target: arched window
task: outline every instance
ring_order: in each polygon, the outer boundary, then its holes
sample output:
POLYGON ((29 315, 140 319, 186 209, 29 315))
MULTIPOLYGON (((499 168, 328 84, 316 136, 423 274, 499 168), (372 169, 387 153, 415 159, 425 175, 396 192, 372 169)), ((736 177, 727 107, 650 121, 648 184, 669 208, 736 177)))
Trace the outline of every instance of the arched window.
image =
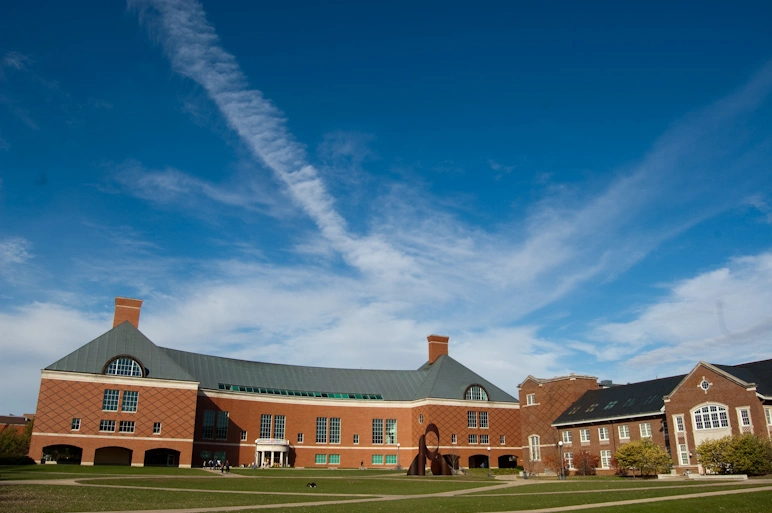
POLYGON ((530 459, 532 461, 540 461, 540 437, 537 435, 533 435, 529 437, 530 459))
POLYGON ((128 357, 118 357, 110 362, 105 369, 104 373, 107 375, 129 376, 136 377, 144 377, 143 368, 141 364, 132 358, 128 357))
POLYGON ((694 420, 696 429, 700 430, 704 429, 723 428, 729 428, 729 422, 726 407, 719 405, 711 404, 700 408, 694 411, 694 420))
POLYGON ((477 385, 473 385, 466 390, 465 397, 466 400, 483 401, 489 401, 487 393, 481 386, 477 385))

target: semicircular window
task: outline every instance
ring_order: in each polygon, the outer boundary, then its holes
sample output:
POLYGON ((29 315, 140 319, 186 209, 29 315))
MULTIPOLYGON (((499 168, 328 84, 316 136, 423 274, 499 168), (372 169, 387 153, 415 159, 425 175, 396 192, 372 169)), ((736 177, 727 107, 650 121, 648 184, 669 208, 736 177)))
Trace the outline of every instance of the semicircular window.
POLYGON ((143 373, 142 366, 134 359, 126 357, 119 357, 110 362, 105 371, 105 374, 110 375, 126 376, 139 377, 143 377, 143 373))
POLYGON ((483 401, 489 401, 488 396, 486 391, 481 386, 477 385, 473 385, 466 390, 465 397, 466 400, 483 401))

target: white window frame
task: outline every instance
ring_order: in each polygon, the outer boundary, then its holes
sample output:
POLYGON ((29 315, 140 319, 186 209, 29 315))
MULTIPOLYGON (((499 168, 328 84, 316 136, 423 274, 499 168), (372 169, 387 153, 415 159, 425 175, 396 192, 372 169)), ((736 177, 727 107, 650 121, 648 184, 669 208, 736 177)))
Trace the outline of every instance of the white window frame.
POLYGON ((766 409, 765 407, 765 412, 766 422, 768 426, 772 426, 772 408, 767 407, 766 409))
POLYGON ((590 429, 588 428, 586 429, 580 429, 580 439, 581 443, 589 443, 591 442, 590 433, 590 429))
POLYGON ((540 444, 540 439, 539 435, 530 435, 529 438, 529 451, 530 461, 541 461, 540 444))
POLYGON ((623 425, 619 425, 618 428, 618 432, 620 440, 629 440, 630 438, 630 434, 629 425, 625 424, 623 425))
POLYGON ((124 390, 122 395, 121 406, 121 411, 127 413, 136 413, 138 406, 138 391, 128 391, 124 390))
POLYGON ((246 441, 247 439, 247 431, 242 430, 241 433, 241 441, 246 441))
POLYGON ((640 422, 639 427, 641 438, 652 438, 652 430, 651 423, 647 422, 648 423, 641 423, 640 422))
POLYGON ((479 436, 479 443, 482 445, 489 445, 489 435, 487 434, 482 434, 480 435, 479 436))
POLYGON ((604 469, 610 469, 611 467, 611 451, 609 450, 601 450, 600 452, 600 456, 601 468, 604 469))
POLYGON ((353 437, 353 444, 358 445, 359 443, 359 436, 358 434, 354 434, 353 437))
POLYGON ((736 408, 738 420, 738 424, 741 428, 744 427, 748 427, 752 428, 753 424, 752 424, 750 408, 751 407, 745 406, 736 408), (745 416, 742 414, 745 413, 745 416))
POLYGON ((683 415, 675 415, 674 418, 677 433, 681 433, 685 432, 685 420, 683 415))
POLYGON ((573 453, 571 452, 564 452, 564 460, 566 467, 570 469, 574 469, 573 457, 573 453))
POLYGON ((500 445, 504 446, 505 444, 506 446, 506 440, 505 435, 500 435, 500 445))
POLYGON ((691 413, 692 420, 695 430, 700 431, 714 429, 731 429, 731 424, 729 420, 729 413, 726 405, 718 403, 704 404, 694 409, 691 413), (710 424, 710 427, 706 427, 706 424, 710 424), (719 424, 715 427, 713 424, 719 424))
POLYGON ((489 427, 488 412, 486 411, 483 411, 479 412, 479 427, 482 429, 488 429, 489 427))
POLYGON ((118 433, 122 433, 133 434, 135 431, 135 421, 131 421, 121 420, 119 423, 118 433))
POLYGON ((116 426, 116 421, 114 420, 100 420, 100 424, 99 429, 100 432, 115 432, 116 426))
POLYGON ((468 411, 467 416, 468 424, 468 428, 477 428, 477 412, 475 411, 468 411))
POLYGON ((478 444, 478 439, 477 434, 469 434, 468 437, 468 444, 470 445, 474 445, 478 444))
POLYGON ((572 433, 570 430, 569 430, 562 431, 562 435, 561 433, 563 443, 566 444, 572 444, 572 433))
POLYGON ((81 418, 73 417, 71 423, 71 431, 80 431, 81 423, 81 418))
POLYGON ((526 397, 526 405, 536 405, 535 394, 531 393, 533 394, 527 394, 526 397))
POLYGON ((327 455, 325 454, 315 454, 315 464, 318 465, 326 465, 327 463, 327 455))
POLYGON ((304 433, 298 433, 297 436, 297 443, 301 444, 304 443, 304 433))
POLYGON ((456 434, 452 434, 451 437, 451 443, 455 445, 456 443, 457 445, 457 436, 456 434))
POLYGON ((162 430, 162 422, 154 422, 153 426, 153 430, 152 434, 155 435, 160 435, 162 430))
POLYGON ((610 435, 609 428, 607 427, 599 427, 598 430, 599 437, 599 441, 604 442, 608 442, 610 439, 610 435))
POLYGON ((688 446, 684 443, 685 444, 678 444, 679 462, 682 465, 690 465, 688 446))

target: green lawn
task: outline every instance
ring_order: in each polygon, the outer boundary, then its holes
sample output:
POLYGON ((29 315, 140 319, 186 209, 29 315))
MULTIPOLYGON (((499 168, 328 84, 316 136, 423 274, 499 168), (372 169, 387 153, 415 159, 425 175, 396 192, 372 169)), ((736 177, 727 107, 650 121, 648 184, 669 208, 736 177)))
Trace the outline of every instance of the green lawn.
POLYGON ((291 495, 256 495, 248 494, 198 493, 192 494, 187 491, 172 491, 140 490, 75 486, 39 485, 0 485, 0 510, 4 513, 50 513, 65 512, 138 510, 166 508, 191 508, 252 505, 283 503, 293 503, 309 501, 346 500, 342 497, 335 497, 291 495))
MULTIPOLYGON (((303 470, 282 469, 268 470, 233 469, 233 475, 227 476, 195 469, 188 469, 38 465, 0 468, 0 492, 0 513, 32 513, 75 512, 277 505, 276 509, 285 509, 288 503, 300 504, 289 511, 301 513, 362 513, 379 512, 412 513, 423 510, 457 513, 512 511, 597 504, 728 490, 750 490, 743 494, 684 499, 592 509, 596 513, 627 512, 653 513, 662 511, 766 513, 772 509, 772 491, 752 492, 753 488, 771 486, 766 480, 725 482, 636 480, 619 478, 592 479, 572 478, 566 481, 531 480, 497 490, 477 492, 476 488, 509 484, 482 476, 426 477, 409 477, 393 471, 372 471, 311 469, 303 470), (32 479, 51 479, 50 484, 23 484, 32 479), (69 485, 55 479, 74 478, 79 484, 69 485), (456 496, 438 495, 452 491, 466 492, 456 496), (340 504, 310 504, 342 500, 347 502, 340 504), (316 489, 305 486, 310 480, 317 484, 316 489), (19 484, 7 483, 19 479, 19 484)), ((266 512, 250 508, 242 511, 266 512)))
POLYGON ((250 477, 238 478, 222 476, 213 476, 204 480, 198 479, 143 478, 126 477, 121 479, 100 479, 78 480, 82 483, 145 487, 156 487, 190 489, 203 489, 225 491, 249 491, 324 494, 359 494, 408 495, 437 493, 478 487, 495 484, 498 482, 467 481, 450 479, 414 478, 405 477, 392 479, 376 478, 371 479, 342 477, 333 478, 318 474, 301 478, 289 477, 250 477), (317 488, 307 488, 307 483, 312 480, 317 484, 317 488))

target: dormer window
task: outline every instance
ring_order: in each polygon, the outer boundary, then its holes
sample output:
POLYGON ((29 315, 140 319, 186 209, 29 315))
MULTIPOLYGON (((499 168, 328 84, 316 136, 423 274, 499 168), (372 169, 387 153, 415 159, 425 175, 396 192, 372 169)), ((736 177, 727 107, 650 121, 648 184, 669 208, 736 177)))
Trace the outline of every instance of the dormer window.
POLYGON ((143 368, 141 364, 132 358, 128 357, 119 357, 110 362, 105 369, 104 374, 109 375, 140 377, 144 376, 143 368))
POLYGON ((489 401, 487 393, 481 386, 477 385, 473 385, 468 388, 465 394, 465 400, 482 401, 489 401))

